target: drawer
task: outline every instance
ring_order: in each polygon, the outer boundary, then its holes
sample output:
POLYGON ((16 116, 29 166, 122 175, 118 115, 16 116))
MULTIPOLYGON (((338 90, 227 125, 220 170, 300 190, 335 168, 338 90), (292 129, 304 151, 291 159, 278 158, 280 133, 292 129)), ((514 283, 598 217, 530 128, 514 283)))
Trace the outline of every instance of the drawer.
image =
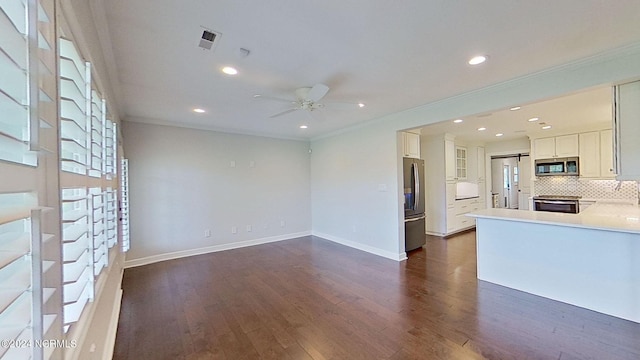
POLYGON ((463 229, 475 226, 475 218, 469 217, 463 214, 464 215, 457 215, 456 218, 456 228, 459 229, 463 229))

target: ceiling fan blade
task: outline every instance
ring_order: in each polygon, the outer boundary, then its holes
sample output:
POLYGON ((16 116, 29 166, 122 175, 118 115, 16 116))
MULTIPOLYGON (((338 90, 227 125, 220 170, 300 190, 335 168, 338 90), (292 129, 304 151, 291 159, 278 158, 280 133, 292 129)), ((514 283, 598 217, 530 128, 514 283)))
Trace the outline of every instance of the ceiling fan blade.
POLYGON ((276 101, 290 103, 292 104, 297 103, 293 100, 275 97, 268 96, 257 94, 258 95, 254 95, 254 99, 267 100, 271 100, 276 101))
POLYGON ((326 109, 337 110, 354 110, 359 109, 361 108, 360 104, 354 103, 329 102, 331 103, 324 103, 326 109))
POLYGON ((270 118, 275 118, 292 112, 295 111, 300 110, 297 108, 294 108, 290 109, 283 111, 279 113, 277 113, 269 117, 270 118))
POLYGON ((318 83, 311 88, 308 93, 306 99, 309 100, 313 101, 317 101, 321 99, 326 95, 329 90, 329 86, 319 83, 318 83))

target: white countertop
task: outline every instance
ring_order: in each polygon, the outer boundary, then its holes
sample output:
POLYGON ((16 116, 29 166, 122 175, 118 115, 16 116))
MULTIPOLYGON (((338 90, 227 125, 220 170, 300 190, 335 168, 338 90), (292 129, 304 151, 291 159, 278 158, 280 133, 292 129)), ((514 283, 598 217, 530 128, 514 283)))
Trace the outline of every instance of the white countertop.
POLYGON ((485 209, 467 214, 467 216, 479 218, 510 220, 524 222, 557 225, 611 231, 640 234, 640 206, 634 204, 615 202, 599 201, 578 214, 569 214, 550 212, 519 210, 496 208, 485 209))

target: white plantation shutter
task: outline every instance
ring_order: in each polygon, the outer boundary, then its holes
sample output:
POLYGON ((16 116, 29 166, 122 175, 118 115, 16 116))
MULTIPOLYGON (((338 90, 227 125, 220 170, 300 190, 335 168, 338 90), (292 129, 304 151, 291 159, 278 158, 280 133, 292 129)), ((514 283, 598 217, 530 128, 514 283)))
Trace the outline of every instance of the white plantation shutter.
POLYGON ((28 87, 29 83, 29 62, 28 55, 29 49, 26 4, 22 1, 15 1, 2 0, 0 4, 0 72, 1 76, 0 87, 0 159, 34 166, 38 163, 36 154, 30 151, 29 143, 31 136, 28 87))
POLYGON ((117 192, 111 188, 107 188, 106 195, 106 202, 105 206, 106 210, 106 233, 107 245, 109 249, 116 245, 117 241, 117 192))
MULTIPOLYGON (((30 341, 41 340, 48 331, 55 319, 56 315, 44 314, 43 308, 57 289, 47 287, 42 280, 44 276, 55 263, 52 261, 42 261, 41 248, 48 242, 54 239, 53 235, 43 234, 41 229, 42 210, 37 207, 37 194, 28 193, 10 193, 0 194, 0 340, 21 340, 30 341)), ((42 350, 29 347, 19 348, 0 347, 0 359, 27 359, 44 357, 42 350)))
POLYGON ((104 111, 105 104, 99 94, 96 90, 92 90, 90 100, 91 98, 91 145, 90 149, 91 157, 89 175, 95 177, 101 177, 104 172, 104 134, 105 130, 104 111))
POLYGON ((89 149, 88 124, 89 120, 87 95, 89 66, 81 57, 72 42, 66 39, 60 39, 60 97, 61 121, 60 129, 61 151, 61 170, 85 175, 90 159, 89 149))
POLYGON ((129 195, 128 188, 129 190, 128 181, 128 159, 122 159, 121 165, 120 180, 120 193, 121 197, 120 210, 122 238, 122 251, 127 252, 130 247, 129 222, 129 195))
MULTIPOLYGON (((0 221, 0 339, 17 339, 32 340, 32 334, 29 330, 32 323, 32 298, 31 294, 32 282, 31 233, 31 217, 30 208, 35 207, 37 203, 34 194, 22 193, 0 195, 1 212, 0 221)), ((14 350, 0 347, 0 355, 2 359, 14 357, 17 359, 30 357, 30 352, 18 352, 14 350)))
POLYGON ((92 202, 92 214, 93 252, 93 265, 94 275, 97 277, 101 272, 103 268, 107 266, 108 262, 108 250, 106 238, 105 194, 100 188, 92 188, 90 191, 92 202))
POLYGON ((63 246, 63 286, 64 320, 65 330, 72 323, 78 321, 87 302, 93 299, 93 250, 89 225, 90 214, 88 194, 86 188, 62 189, 63 246))
MULTIPOLYGON (((54 233, 57 218, 51 220, 52 213, 41 205, 58 201, 48 197, 49 184, 41 181, 52 158, 49 154, 57 154, 57 105, 51 100, 57 97, 55 74, 55 30, 52 22, 55 3, 50 1, 0 0, 0 161, 0 220, 0 340, 24 340, 33 342, 44 339, 57 340, 60 332, 54 330, 59 311, 53 296, 60 284, 51 280, 59 278, 54 265, 57 256, 45 257, 42 250, 56 247, 56 235, 46 234, 46 228, 54 233)), ((0 347, 0 360, 38 359, 48 359, 56 350, 39 347, 0 347)))

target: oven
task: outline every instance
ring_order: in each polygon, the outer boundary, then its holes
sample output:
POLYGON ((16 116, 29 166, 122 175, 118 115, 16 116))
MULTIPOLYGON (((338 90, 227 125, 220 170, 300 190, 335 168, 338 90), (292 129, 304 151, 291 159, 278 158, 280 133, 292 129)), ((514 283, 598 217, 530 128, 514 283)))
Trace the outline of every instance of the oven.
POLYGON ((535 211, 560 212, 561 213, 571 213, 575 214, 579 213, 579 197, 575 196, 566 196, 546 195, 541 196, 536 196, 533 198, 534 208, 535 211))

